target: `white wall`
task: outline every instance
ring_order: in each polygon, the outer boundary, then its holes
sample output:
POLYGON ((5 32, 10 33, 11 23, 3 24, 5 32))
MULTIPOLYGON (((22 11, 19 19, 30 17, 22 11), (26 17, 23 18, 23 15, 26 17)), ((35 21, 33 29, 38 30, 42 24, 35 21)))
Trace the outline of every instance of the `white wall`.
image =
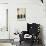
POLYGON ((0 39, 9 39, 9 33, 10 32, 6 31, 7 25, 7 14, 8 4, 0 4, 0 39))
MULTIPOLYGON (((46 35, 45 37, 46 33, 46 22, 45 9, 45 5, 42 4, 40 0, 9 0, 9 30, 11 33, 10 32, 11 36, 13 36, 13 34, 17 29, 20 33, 20 31, 28 29, 27 28, 27 23, 31 23, 35 22, 36 23, 40 23, 42 25, 43 29, 43 34, 45 43, 46 45, 46 35), (24 21, 17 21, 17 15, 16 17, 17 13, 17 8, 26 8, 26 20, 24 21)), ((10 37, 12 38, 14 37, 10 37)))
POLYGON ((8 0, 0 0, 0 3, 8 3, 8 0))
POLYGON ((27 28, 26 29, 27 23, 34 23, 32 22, 41 23, 39 24, 44 25, 43 21, 44 21, 46 16, 44 14, 43 9, 44 11, 44 6, 42 4, 40 0, 15 0, 17 1, 13 0, 9 0, 9 29, 11 32, 12 33, 17 30, 22 31, 22 30, 26 30, 27 28), (17 8, 26 8, 26 20, 24 21, 17 21, 17 15, 16 17, 17 13, 17 8))
MULTIPOLYGON (((2 14, 3 16, 3 14, 6 15, 6 11, 5 11, 8 7, 7 6, 9 5, 4 5, 6 4, 2 5, 4 4, 0 4, 0 14, 1 17, 1 11, 4 12, 2 14), (3 10, 1 10, 1 9, 5 9, 3 10)), ((4 38, 2 39, 8 39, 9 37, 9 33, 4 31, 5 32, 0 32, 0 39, 4 38)), ((11 43, 0 43, 0 46, 12 46, 11 43)), ((8 3, 8 0, 0 0, 0 3, 4 3, 8 3)), ((2 18, 0 18, 0 19, 1 19, 2 18)), ((4 24, 3 23, 3 25, 4 25, 4 24)))

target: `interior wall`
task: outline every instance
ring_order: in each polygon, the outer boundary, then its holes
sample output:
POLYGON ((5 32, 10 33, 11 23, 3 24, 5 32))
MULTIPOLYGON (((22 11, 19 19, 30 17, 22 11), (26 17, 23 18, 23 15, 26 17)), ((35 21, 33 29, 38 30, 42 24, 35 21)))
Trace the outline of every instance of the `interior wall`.
POLYGON ((46 33, 46 22, 45 9, 45 4, 44 6, 40 0, 9 0, 9 29, 11 38, 15 38, 13 37, 14 33, 14 32, 19 31, 19 32, 27 30, 27 23, 40 23, 38 24, 42 25, 43 32, 44 38, 44 42, 46 39, 45 35, 46 33), (24 21, 18 21, 17 19, 17 15, 16 17, 17 13, 17 8, 26 8, 26 20, 24 21))
POLYGON ((9 33, 10 32, 6 31, 7 25, 7 14, 8 4, 0 4, 0 39, 9 39, 9 33))
POLYGON ((8 0, 0 0, 0 3, 8 3, 8 0))
MULTIPOLYGON (((44 40, 45 44, 44 42, 45 46, 46 46, 46 30, 43 32, 44 36, 44 40)), ((44 8, 45 8, 44 10, 45 12, 44 11, 45 15, 46 16, 46 0, 44 0, 44 8)), ((45 18, 45 20, 46 20, 46 19, 45 18)), ((44 21, 44 23, 45 23, 45 22, 44 21)))

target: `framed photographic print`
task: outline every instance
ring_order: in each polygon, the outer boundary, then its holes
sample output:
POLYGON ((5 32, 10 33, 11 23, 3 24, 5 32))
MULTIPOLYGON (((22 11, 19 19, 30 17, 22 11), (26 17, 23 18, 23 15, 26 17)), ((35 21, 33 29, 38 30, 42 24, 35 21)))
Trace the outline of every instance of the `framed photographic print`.
POLYGON ((26 8, 17 8, 17 20, 26 20, 26 8))

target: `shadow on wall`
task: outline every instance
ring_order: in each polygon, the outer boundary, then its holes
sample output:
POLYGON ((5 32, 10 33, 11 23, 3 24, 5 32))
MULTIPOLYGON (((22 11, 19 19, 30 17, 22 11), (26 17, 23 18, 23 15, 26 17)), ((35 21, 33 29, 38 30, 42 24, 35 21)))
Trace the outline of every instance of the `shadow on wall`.
POLYGON ((40 38, 42 41, 42 45, 45 46, 44 43, 43 31, 43 27, 44 26, 40 25, 40 38))

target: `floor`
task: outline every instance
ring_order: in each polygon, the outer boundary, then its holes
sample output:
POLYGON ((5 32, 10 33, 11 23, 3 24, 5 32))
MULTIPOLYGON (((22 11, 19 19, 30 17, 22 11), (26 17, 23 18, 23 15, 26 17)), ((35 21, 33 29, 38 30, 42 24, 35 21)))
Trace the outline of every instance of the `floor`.
MULTIPOLYGON (((0 43, 0 46, 16 46, 16 45, 12 45, 11 43, 0 43)), ((24 42, 23 41, 21 45, 19 44, 18 43, 17 46, 31 46, 30 44, 24 42)), ((35 46, 43 46, 41 45, 32 45, 35 46)))
MULTIPOLYGON (((30 44, 32 43, 22 41, 21 44, 21 45, 19 44, 21 43, 17 42, 13 45, 10 43, 0 43, 0 46, 31 46, 30 44)), ((33 46, 43 46, 40 44, 41 45, 35 44, 37 45, 34 44, 33 46)))
POLYGON ((10 43, 0 43, 0 46, 14 46, 10 43))
MULTIPOLYGON (((18 46, 32 46, 30 44, 24 42, 23 41, 21 45, 18 46)), ((38 45, 37 43, 36 45, 34 44, 33 46, 43 46, 40 44, 38 45)))
POLYGON ((16 45, 12 45, 11 42, 13 42, 13 39, 0 39, 0 46, 14 46, 16 45))

